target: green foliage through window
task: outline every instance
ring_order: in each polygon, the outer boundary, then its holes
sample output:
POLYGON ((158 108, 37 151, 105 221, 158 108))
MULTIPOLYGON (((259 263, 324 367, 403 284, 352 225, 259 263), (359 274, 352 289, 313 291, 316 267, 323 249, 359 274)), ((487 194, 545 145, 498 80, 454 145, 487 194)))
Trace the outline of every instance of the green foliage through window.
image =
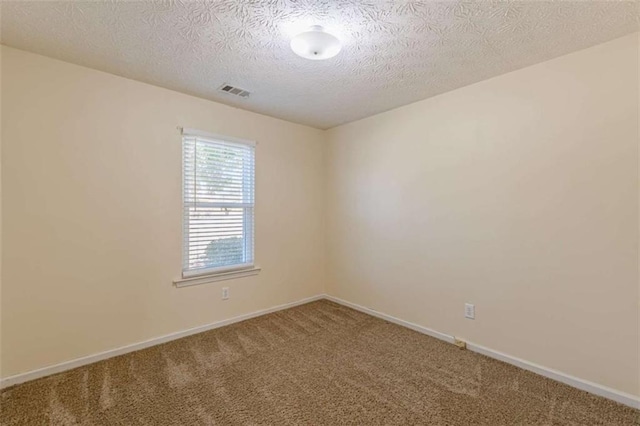
POLYGON ((205 267, 216 267, 244 263, 243 256, 243 239, 240 237, 230 237, 213 240, 207 245, 204 256, 202 260, 205 267))

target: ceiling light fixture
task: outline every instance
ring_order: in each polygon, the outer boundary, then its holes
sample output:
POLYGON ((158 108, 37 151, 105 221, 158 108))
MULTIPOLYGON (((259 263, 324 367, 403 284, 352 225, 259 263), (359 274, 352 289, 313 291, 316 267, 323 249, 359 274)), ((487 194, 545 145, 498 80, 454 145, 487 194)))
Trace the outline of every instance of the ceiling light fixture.
POLYGON ((319 25, 315 25, 308 30, 297 35, 291 40, 291 48, 296 54, 304 58, 314 60, 321 60, 328 59, 337 55, 340 51, 342 47, 339 39, 333 35, 325 31, 323 27, 319 25))

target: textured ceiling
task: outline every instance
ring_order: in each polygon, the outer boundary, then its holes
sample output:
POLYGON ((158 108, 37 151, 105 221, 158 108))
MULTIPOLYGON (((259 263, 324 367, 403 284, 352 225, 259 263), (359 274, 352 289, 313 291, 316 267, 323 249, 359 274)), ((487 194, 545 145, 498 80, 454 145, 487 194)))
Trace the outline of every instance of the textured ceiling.
POLYGON ((639 4, 635 2, 561 1, 467 2, 449 1, 303 0, 171 1, 90 1, 2 2, 1 7, 1 37, 4 44, 231 105, 320 128, 329 128, 526 66, 638 31, 639 4), (337 57, 324 61, 310 61, 297 57, 289 48, 291 36, 314 24, 324 25, 343 41, 344 48, 337 57), (216 91, 223 82, 251 91, 251 98, 241 99, 216 91))

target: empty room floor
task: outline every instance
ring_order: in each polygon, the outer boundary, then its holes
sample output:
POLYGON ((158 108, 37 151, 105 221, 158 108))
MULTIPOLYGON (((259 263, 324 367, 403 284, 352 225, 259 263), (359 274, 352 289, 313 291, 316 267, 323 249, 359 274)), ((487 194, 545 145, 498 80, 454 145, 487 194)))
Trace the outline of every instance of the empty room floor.
POLYGON ((321 300, 110 359, 56 375, 8 388, 1 393, 1 421, 3 425, 75 424, 95 425, 424 425, 640 425, 640 412, 479 354, 460 350, 452 345, 326 300, 321 300))

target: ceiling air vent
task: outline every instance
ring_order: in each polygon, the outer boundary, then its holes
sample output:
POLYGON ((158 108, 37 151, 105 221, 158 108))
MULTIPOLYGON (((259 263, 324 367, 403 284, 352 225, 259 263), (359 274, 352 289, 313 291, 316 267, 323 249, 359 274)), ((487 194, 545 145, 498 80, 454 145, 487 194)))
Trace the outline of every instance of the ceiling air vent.
POLYGON ((219 89, 220 91, 233 95, 245 98, 248 98, 250 94, 251 93, 247 91, 227 84, 223 84, 219 89))

